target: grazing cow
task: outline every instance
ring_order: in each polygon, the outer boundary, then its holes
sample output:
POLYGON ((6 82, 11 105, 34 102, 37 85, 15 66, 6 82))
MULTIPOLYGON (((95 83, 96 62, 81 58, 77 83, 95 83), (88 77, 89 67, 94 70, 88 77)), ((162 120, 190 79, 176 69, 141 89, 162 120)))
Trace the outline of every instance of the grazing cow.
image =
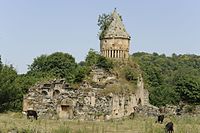
POLYGON ((158 122, 158 123, 162 124, 164 120, 164 115, 158 115, 158 117, 156 123, 158 122))
POLYGON ((27 119, 30 119, 30 116, 33 116, 37 121, 37 118, 38 116, 36 111, 32 110, 27 110, 27 119))
POLYGON ((129 115, 129 119, 134 119, 135 115, 135 113, 133 112, 129 115))
POLYGON ((172 122, 168 122, 165 127, 165 132, 168 133, 174 133, 173 124, 172 122))

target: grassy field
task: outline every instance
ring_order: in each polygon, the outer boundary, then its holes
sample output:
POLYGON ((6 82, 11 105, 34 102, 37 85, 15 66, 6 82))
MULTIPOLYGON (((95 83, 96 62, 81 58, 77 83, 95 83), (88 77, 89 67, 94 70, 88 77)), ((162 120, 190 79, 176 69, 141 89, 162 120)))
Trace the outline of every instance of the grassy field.
POLYGON ((18 131, 18 133, 164 133, 164 126, 167 122, 168 121, 173 121, 174 125, 175 133, 200 133, 200 116, 195 116, 170 117, 166 118, 164 124, 159 124, 154 122, 156 118, 152 117, 147 117, 137 116, 132 120, 127 119, 123 120, 117 120, 102 122, 77 121, 51 120, 40 119, 36 121, 37 120, 27 120, 26 117, 18 113, 9 113, 5 114, 0 114, 0 133, 7 133, 12 130, 14 131, 18 131))

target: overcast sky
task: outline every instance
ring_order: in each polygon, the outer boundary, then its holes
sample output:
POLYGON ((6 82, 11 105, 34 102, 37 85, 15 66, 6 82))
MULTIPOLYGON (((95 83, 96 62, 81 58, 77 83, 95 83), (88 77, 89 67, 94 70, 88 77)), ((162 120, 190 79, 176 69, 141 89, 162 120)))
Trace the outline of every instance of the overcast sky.
POLYGON ((97 35, 98 31, 97 20, 99 14, 106 13, 111 13, 116 7, 118 12, 122 15, 126 29, 132 37, 130 50, 130 54, 140 51, 152 53, 152 52, 163 53, 170 56, 172 53, 183 54, 200 54, 200 0, 70 0, 0 0, 0 54, 4 63, 9 64, 13 64, 16 69, 19 73, 25 73, 27 70, 27 65, 30 65, 33 61, 33 59, 43 54, 50 54, 59 51, 69 53, 75 57, 77 62, 84 60, 90 48, 99 51, 99 41, 97 35))

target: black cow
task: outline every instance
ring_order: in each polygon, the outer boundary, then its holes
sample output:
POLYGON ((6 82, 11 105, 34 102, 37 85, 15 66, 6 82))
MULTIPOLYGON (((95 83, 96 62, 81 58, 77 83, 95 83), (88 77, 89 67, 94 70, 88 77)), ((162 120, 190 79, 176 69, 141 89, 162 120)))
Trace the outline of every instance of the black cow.
POLYGON ((164 120, 164 115, 158 115, 158 117, 156 122, 157 124, 157 122, 162 124, 164 120))
POLYGON ((168 133, 174 133, 173 124, 172 122, 168 122, 165 127, 165 132, 168 133))
POLYGON ((27 119, 30 119, 30 116, 33 116, 37 121, 37 118, 38 116, 36 111, 32 110, 27 110, 27 119))
POLYGON ((129 119, 134 119, 135 115, 135 113, 133 112, 129 115, 129 119))

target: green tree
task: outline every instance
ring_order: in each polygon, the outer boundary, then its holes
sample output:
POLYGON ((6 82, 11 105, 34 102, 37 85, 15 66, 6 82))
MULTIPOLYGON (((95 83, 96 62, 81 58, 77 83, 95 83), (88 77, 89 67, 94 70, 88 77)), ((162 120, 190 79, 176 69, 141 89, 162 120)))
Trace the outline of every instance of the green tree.
POLYGON ((174 86, 164 85, 159 85, 161 86, 151 88, 149 89, 150 93, 150 103, 154 105, 160 107, 158 106, 163 106, 167 104, 178 104, 180 100, 179 93, 177 93, 173 87, 174 86))
POLYGON ((3 66, 1 59, 1 55, 0 58, 0 72, 3 66))
POLYGON ((96 65, 100 56, 97 52, 92 49, 90 49, 87 55, 85 60, 85 64, 88 66, 92 66, 96 65))
POLYGON ((74 82, 77 83, 78 83, 82 82, 84 78, 88 75, 89 75, 90 69, 86 66, 81 66, 79 65, 76 70, 75 78, 74 82))
POLYGON ((100 58, 98 58, 96 66, 100 68, 102 68, 107 71, 111 71, 109 70, 113 69, 113 64, 112 60, 109 59, 105 57, 101 56, 98 57, 100 58))
POLYGON ((50 76, 58 78, 64 78, 69 82, 73 82, 75 78, 75 76, 77 65, 75 61, 74 57, 67 53, 57 52, 52 54, 47 56, 48 55, 43 55, 34 59, 34 62, 29 66, 29 70, 28 74, 35 75, 41 75, 50 76))
POLYGON ((16 70, 14 70, 12 66, 4 65, 3 65, 1 70, 0 73, 0 112, 6 111, 9 110, 19 110, 19 104, 21 99, 20 98, 19 99, 21 91, 14 87, 16 86, 15 85, 14 82, 17 76, 17 74, 16 70))
POLYGON ((98 24, 100 32, 98 34, 101 39, 103 37, 105 32, 109 26, 112 21, 112 18, 110 14, 105 14, 105 13, 101 15, 99 15, 97 26, 98 24))
POLYGON ((139 76, 136 72, 136 71, 132 69, 134 68, 129 67, 125 67, 124 72, 124 73, 126 80, 131 81, 137 81, 138 76, 139 76))
POLYGON ((173 82, 176 88, 175 88, 178 93, 179 93, 182 100, 183 101, 185 102, 194 104, 195 103, 200 103, 200 80, 199 76, 200 72, 192 68, 182 68, 176 72, 174 77, 173 82))
POLYGON ((139 64, 141 69, 142 69, 145 81, 146 86, 150 87, 149 88, 150 94, 150 102, 155 105, 161 105, 169 103, 174 104, 180 102, 178 101, 183 101, 189 103, 193 103, 198 104, 200 100, 200 80, 199 76, 200 72, 200 57, 196 55, 179 55, 173 54, 172 57, 168 57, 164 55, 160 55, 156 53, 151 54, 147 53, 134 53, 133 57, 138 64, 139 64))

